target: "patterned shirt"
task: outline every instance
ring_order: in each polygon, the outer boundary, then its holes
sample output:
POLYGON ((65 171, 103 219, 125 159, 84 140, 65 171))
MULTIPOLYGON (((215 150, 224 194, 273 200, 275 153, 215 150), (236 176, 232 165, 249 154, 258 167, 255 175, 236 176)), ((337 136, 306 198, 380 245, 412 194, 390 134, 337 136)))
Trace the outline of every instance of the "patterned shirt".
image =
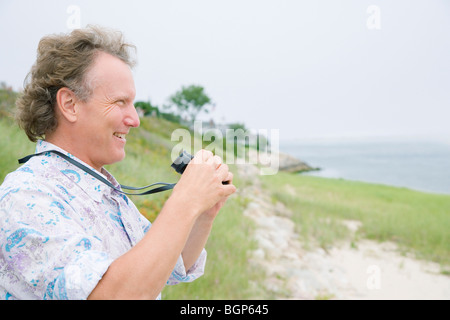
MULTIPOLYGON (((141 215, 131 200, 55 154, 50 152, 32 158, 25 164, 7 176, 0 188, 0 299, 86 299, 102 277, 112 262, 129 250, 142 239, 151 226, 150 222, 141 215)), ((181 255, 167 283, 191 282, 203 274, 207 251, 203 249, 202 253, 192 268, 186 272, 181 255)), ((36 153, 48 150, 57 150, 82 163, 88 167, 92 168, 56 146, 44 141, 37 141, 36 153)), ((103 168, 101 174, 116 187, 121 188, 112 175, 103 168)))

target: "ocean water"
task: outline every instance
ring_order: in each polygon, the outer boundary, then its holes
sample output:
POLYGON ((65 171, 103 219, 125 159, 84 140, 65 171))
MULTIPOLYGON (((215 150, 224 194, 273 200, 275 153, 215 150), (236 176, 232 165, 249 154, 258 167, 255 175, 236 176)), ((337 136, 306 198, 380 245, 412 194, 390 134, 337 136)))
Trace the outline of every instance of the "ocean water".
POLYGON ((280 151, 290 154, 306 162, 311 166, 321 168, 321 170, 302 174, 325 177, 361 181, 403 187, 426 192, 445 194, 450 194, 450 143, 440 139, 387 139, 345 140, 280 141, 280 151))

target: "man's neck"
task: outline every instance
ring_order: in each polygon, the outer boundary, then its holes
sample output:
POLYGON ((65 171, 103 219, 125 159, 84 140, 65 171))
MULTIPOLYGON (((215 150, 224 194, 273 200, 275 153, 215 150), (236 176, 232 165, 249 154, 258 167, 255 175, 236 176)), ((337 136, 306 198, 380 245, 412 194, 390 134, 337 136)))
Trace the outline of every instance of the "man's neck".
POLYGON ((45 141, 50 143, 58 147, 71 154, 85 163, 92 167, 99 172, 102 172, 102 167, 97 168, 97 167, 90 163, 89 159, 84 156, 84 150, 80 149, 77 143, 73 141, 74 134, 69 134, 62 131, 54 131, 54 132, 45 136, 45 141))

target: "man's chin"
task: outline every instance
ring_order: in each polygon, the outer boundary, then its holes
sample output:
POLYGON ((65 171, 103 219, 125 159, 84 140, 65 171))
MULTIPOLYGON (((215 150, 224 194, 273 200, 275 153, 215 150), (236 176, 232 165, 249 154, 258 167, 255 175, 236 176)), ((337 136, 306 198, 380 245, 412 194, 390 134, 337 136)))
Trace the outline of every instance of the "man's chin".
POLYGON ((117 152, 110 156, 110 158, 106 159, 105 158, 104 165, 111 165, 117 163, 121 161, 125 158, 125 152, 123 149, 122 152, 117 152))

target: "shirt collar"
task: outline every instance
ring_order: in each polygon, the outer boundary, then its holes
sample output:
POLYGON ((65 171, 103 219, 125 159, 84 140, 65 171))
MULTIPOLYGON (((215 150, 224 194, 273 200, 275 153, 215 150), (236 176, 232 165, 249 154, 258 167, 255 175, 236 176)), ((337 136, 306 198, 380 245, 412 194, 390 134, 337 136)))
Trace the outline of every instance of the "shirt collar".
MULTIPOLYGON (((102 202, 102 196, 110 194, 115 191, 114 190, 102 182, 67 161, 56 154, 53 153, 49 153, 46 160, 51 159, 52 163, 57 169, 60 172, 74 182, 90 196, 94 200, 98 202, 102 202)), ((106 169, 102 168, 100 173, 92 167, 61 148, 51 143, 39 139, 36 146, 36 153, 54 150, 61 152, 99 174, 109 181, 116 188, 120 189, 120 185, 117 181, 106 169)))

